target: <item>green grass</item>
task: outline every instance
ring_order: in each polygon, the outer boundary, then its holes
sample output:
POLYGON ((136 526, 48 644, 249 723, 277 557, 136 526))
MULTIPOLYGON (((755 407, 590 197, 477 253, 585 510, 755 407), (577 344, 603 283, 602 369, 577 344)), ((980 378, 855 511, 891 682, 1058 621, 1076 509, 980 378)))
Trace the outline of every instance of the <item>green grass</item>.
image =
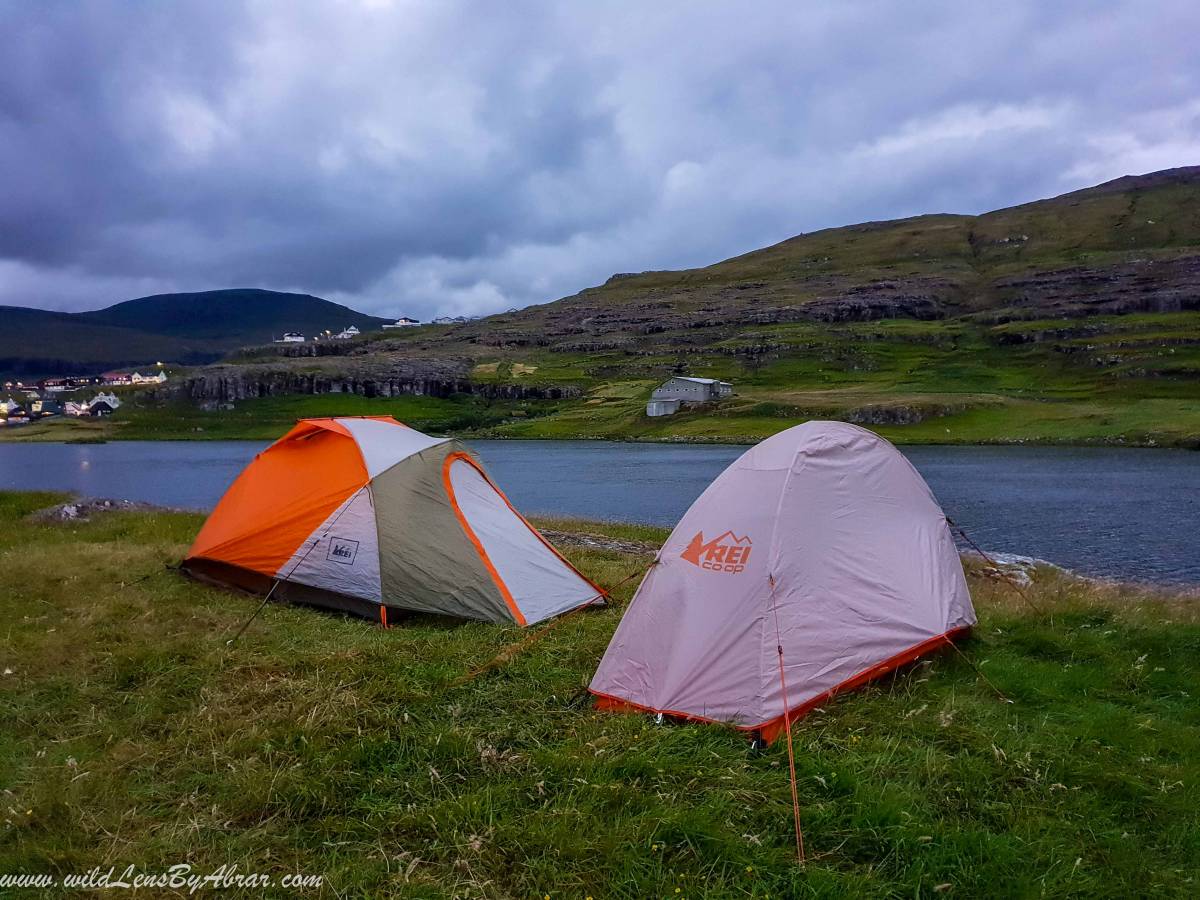
POLYGON ((242 401, 233 408, 207 411, 184 401, 160 405, 127 402, 112 416, 100 421, 59 417, 3 432, 0 438, 16 441, 57 441, 89 438, 112 440, 172 440, 275 439, 288 430, 298 419, 312 417, 372 415, 390 415, 416 428, 436 433, 467 432, 522 417, 534 417, 553 407, 553 403, 536 401, 489 401, 464 395, 447 398, 404 396, 392 398, 369 398, 352 394, 325 394, 321 395, 287 395, 242 401))
POLYGON ((899 320, 843 325, 789 324, 754 327, 691 355, 691 371, 733 380, 738 395, 715 406, 652 420, 644 415, 645 400, 675 362, 671 357, 512 351, 479 361, 474 378, 499 384, 575 384, 584 391, 579 398, 560 401, 485 400, 476 396, 371 398, 346 394, 276 396, 239 402, 232 410, 203 411, 185 402, 157 405, 140 400, 135 390, 115 416, 102 424, 54 422, 0 432, 6 440, 273 438, 303 416, 391 415, 420 429, 477 437, 753 442, 815 417, 865 422, 896 443, 1056 443, 1200 447, 1200 312, 983 324, 966 319, 946 322, 899 320), (728 350, 741 345, 775 347, 768 359, 753 364, 728 350))
MULTIPOLYGON (((802 871, 794 863, 785 747, 752 753, 742 737, 716 726, 655 726, 647 717, 598 713, 578 699, 620 617, 620 605, 571 617, 498 671, 456 688, 453 680, 523 636, 516 628, 415 617, 385 632, 367 622, 272 605, 231 650, 223 642, 254 608, 251 599, 194 584, 163 568, 182 555, 201 517, 177 514, 111 514, 82 525, 34 525, 23 517, 53 495, 0 494, 0 565, 5 574, 0 689, 0 872, 66 872, 134 863, 146 872, 186 860, 201 872, 235 862, 241 871, 322 873, 329 897, 651 897, 930 896, 941 887, 956 896, 1195 896, 1200 875, 1200 609, 1190 600, 1042 575, 1033 591, 1052 619, 1029 614, 1005 585, 971 576, 981 626, 963 651, 1014 703, 1001 703, 960 655, 945 654, 830 704, 795 730, 799 792, 810 862, 802 871)), ((567 550, 587 573, 610 585, 648 562, 644 557, 567 550)), ((643 541, 662 538, 662 530, 606 523, 549 524, 643 541)))

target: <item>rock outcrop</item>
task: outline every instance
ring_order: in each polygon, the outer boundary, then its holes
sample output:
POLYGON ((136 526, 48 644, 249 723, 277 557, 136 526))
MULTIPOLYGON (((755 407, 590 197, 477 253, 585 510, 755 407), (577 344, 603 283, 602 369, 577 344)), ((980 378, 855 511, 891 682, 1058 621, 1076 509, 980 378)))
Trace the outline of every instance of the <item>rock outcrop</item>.
MULTIPOLYGON (((1074 267, 997 280, 991 286, 1005 307, 1041 318, 1200 310, 1200 254, 1166 259, 1148 259, 1102 267, 1074 267)), ((1003 318, 1006 311, 997 312, 997 318, 1003 318)))
POLYGON ((423 396, 440 397, 465 394, 494 399, 562 399, 576 396, 581 392, 575 387, 512 383, 492 383, 473 381, 470 376, 472 361, 468 359, 432 360, 400 360, 366 361, 358 365, 307 370, 285 366, 251 365, 224 365, 209 367, 191 378, 142 393, 145 402, 185 398, 203 408, 216 408, 248 399, 294 394, 353 394, 369 397, 423 396))

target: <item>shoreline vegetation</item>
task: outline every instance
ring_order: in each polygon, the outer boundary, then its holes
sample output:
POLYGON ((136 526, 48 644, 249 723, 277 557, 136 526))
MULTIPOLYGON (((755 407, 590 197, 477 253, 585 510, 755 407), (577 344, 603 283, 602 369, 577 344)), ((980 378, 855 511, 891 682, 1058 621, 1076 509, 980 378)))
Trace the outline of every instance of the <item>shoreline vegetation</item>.
MULTIPOLYGON (((1053 568, 1035 568, 1027 590, 1040 613, 975 560, 965 561, 980 624, 958 653, 944 653, 834 700, 794 729, 798 786, 809 863, 795 864, 786 746, 753 752, 743 737, 719 726, 656 724, 648 717, 597 712, 582 693, 634 589, 617 589, 611 605, 572 616, 499 666, 462 685, 456 681, 527 635, 515 628, 414 616, 386 631, 361 620, 272 603, 232 649, 224 643, 255 607, 252 599, 185 580, 172 571, 203 519, 199 514, 90 506, 81 519, 36 514, 69 498, 50 493, 0 493, 0 610, 6 623, 0 682, 0 872, 63 873, 130 864, 155 872, 186 859, 197 872, 236 862, 241 872, 319 873, 340 896, 698 896, 992 895, 1194 897, 1200 873, 1200 603, 1178 592, 1080 579, 1053 568)), ((539 518, 568 558, 601 584, 614 584, 648 564, 666 528, 539 518)))
POLYGON ((642 383, 604 392, 617 395, 560 401, 497 401, 468 396, 370 398, 353 394, 285 395, 243 400, 222 409, 205 410, 184 401, 149 402, 138 396, 138 389, 125 389, 123 405, 113 415, 98 419, 55 417, 26 425, 0 429, 0 442, 52 441, 78 443, 130 440, 274 440, 301 418, 346 415, 389 415, 422 431, 447 434, 464 439, 603 440, 635 442, 753 444, 787 428, 818 417, 856 422, 897 444, 1161 447, 1200 449, 1200 405, 1184 400, 1142 400, 1116 406, 1098 401, 995 401, 955 411, 950 394, 936 398, 947 410, 925 419, 910 410, 934 402, 927 397, 907 405, 878 399, 850 415, 836 409, 816 409, 807 414, 795 408, 779 408, 740 397, 656 419, 645 417, 642 383), (886 420, 910 416, 920 420, 907 424, 890 423, 886 420))

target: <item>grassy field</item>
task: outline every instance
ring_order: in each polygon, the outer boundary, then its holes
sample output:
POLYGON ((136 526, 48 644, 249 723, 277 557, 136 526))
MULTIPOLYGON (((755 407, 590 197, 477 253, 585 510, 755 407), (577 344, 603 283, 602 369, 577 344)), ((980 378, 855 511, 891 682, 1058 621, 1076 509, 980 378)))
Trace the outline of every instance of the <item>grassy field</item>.
MULTIPOLYGON (((804 720, 796 731, 799 791, 810 861, 802 871, 794 864, 786 749, 752 752, 742 737, 716 726, 656 726, 646 717, 596 713, 580 696, 619 618, 621 605, 573 616, 499 670, 457 687, 453 681, 521 637, 518 629, 416 617, 386 632, 363 621, 272 605, 231 650, 223 642, 253 609, 253 601, 186 581, 163 567, 178 560, 201 522, 197 515, 116 512, 81 525, 39 525, 25 518, 54 495, 0 494, 3 640, 0 644, 0 873, 84 871, 100 864, 154 871, 185 861, 203 873, 234 862, 242 872, 321 874, 326 897, 489 897, 1196 896, 1200 874, 1200 606, 1188 599, 1040 574, 1033 592, 1050 617, 1031 614, 1005 584, 972 574, 971 587, 982 624, 962 651, 1013 703, 1002 703, 961 656, 945 654, 835 702, 804 720)), ((648 563, 647 557, 568 549, 568 555, 599 582, 611 584, 648 563)), ((552 523, 555 527, 654 541, 662 531, 599 523, 552 523)))
MULTIPOLYGON (((0 432, 0 439, 15 441, 182 440, 274 439, 285 433, 299 418, 333 416, 390 415, 420 430, 438 433, 468 433, 511 418, 517 404, 491 404, 466 396, 447 399, 412 396, 370 399, 352 394, 327 394, 323 395, 291 395, 243 401, 235 409, 208 412, 186 402, 149 406, 126 403, 115 415, 98 420, 56 417, 0 432)), ((537 404, 523 404, 524 408, 537 409, 537 404)))

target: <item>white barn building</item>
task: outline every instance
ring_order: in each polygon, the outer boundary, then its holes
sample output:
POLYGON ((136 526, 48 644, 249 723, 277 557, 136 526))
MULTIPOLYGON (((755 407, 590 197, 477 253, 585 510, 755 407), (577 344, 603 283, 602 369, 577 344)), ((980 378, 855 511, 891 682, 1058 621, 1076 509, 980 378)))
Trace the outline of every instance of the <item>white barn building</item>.
POLYGON ((647 405, 646 414, 651 417, 675 414, 682 405, 711 402, 733 394, 733 384, 715 379, 685 376, 674 376, 652 392, 651 399, 647 405))

